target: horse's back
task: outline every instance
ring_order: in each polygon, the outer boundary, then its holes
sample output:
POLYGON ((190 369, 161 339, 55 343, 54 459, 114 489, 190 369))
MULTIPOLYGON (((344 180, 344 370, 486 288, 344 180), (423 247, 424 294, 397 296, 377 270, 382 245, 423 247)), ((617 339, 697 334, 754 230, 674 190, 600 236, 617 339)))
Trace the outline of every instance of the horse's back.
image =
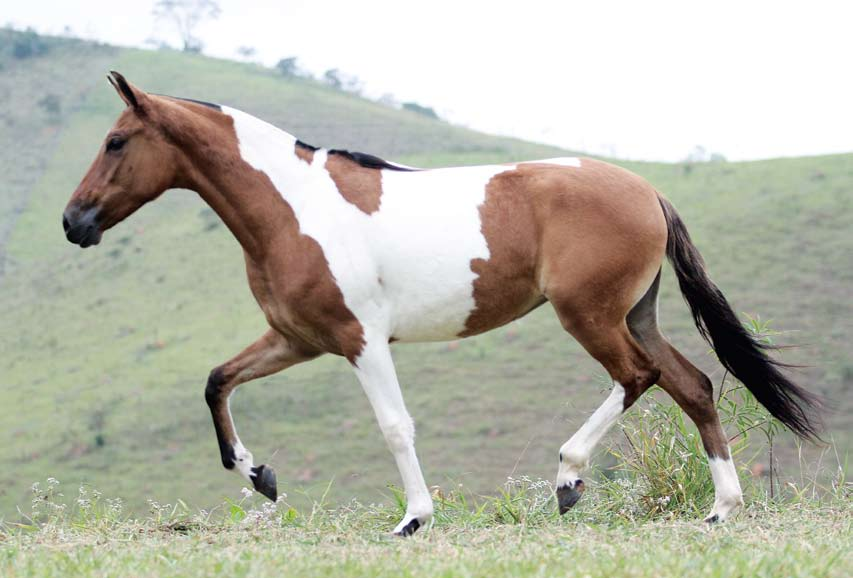
POLYGON ((543 302, 549 290, 563 292, 614 282, 625 284, 630 294, 658 269, 665 243, 665 229, 654 189, 638 176, 607 163, 590 159, 565 158, 505 165, 443 169, 411 173, 383 172, 382 204, 375 218, 375 247, 380 265, 384 296, 390 300, 395 338, 405 341, 438 340, 481 333, 514 320, 543 302), (621 266, 615 277, 609 270, 614 263, 621 266))

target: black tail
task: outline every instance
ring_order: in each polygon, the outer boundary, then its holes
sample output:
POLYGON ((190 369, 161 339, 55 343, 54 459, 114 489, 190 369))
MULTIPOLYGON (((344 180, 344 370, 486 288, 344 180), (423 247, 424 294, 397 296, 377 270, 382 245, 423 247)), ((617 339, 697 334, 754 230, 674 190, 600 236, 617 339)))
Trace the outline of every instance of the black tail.
POLYGON ((772 415, 802 438, 817 440, 820 427, 818 412, 821 405, 820 398, 797 385, 779 371, 784 366, 766 354, 775 347, 759 341, 743 326, 720 290, 707 275, 703 259, 691 240, 685 225, 672 205, 665 198, 659 198, 666 220, 668 231, 666 253, 675 271, 681 291, 690 309, 696 325, 702 335, 714 349, 719 360, 725 368, 739 380, 772 415))

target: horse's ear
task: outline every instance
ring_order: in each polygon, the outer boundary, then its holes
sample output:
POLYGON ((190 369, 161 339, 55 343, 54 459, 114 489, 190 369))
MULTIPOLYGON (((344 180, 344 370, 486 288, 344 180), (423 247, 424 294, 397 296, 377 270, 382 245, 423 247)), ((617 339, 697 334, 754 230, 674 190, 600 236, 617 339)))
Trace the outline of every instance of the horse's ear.
POLYGON ((144 105, 147 100, 147 95, 142 91, 134 86, 125 79, 123 75, 115 71, 111 71, 107 78, 127 106, 132 107, 138 111, 142 110, 144 105))

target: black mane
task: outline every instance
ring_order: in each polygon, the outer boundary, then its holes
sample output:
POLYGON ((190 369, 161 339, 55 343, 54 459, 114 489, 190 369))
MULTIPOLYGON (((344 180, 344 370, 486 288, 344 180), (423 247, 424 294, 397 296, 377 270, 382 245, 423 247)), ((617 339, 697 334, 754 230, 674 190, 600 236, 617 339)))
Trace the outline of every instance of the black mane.
POLYGON ((177 100, 194 103, 214 109, 221 112, 221 105, 204 101, 188 98, 177 97, 169 95, 157 95, 177 100))
MULTIPOLYGON (((363 167, 371 169, 381 169, 405 172, 412 172, 419 171, 420 169, 396 165, 374 155, 358 152, 353 152, 342 149, 329 149, 327 155, 337 155, 348 159, 363 167)), ((221 106, 217 104, 188 98, 176 97, 165 95, 160 95, 179 100, 195 103, 201 105, 221 111, 221 106)), ((296 146, 312 152, 319 150, 319 147, 314 146, 297 139, 296 146)))
MULTIPOLYGON (((356 152, 340 149, 330 149, 327 154, 341 156, 363 167, 371 169, 382 169, 406 172, 418 171, 420 169, 406 167, 390 163, 378 157, 366 153, 356 152)), ((296 146, 314 152, 320 149, 297 139, 296 146)))

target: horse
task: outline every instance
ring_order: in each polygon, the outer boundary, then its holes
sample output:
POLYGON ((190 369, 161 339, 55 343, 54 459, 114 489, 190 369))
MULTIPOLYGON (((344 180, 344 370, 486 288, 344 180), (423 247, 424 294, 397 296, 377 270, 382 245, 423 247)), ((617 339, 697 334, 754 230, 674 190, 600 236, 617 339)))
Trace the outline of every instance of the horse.
POLYGON ((549 301, 563 327, 602 365, 614 383, 608 398, 559 450, 555 495, 561 515, 574 506, 584 491, 583 472, 597 443, 646 390, 657 383, 696 424, 708 458, 716 495, 706 522, 724 522, 742 503, 742 492, 725 433, 714 405, 712 382, 664 337, 658 327, 657 303, 663 260, 668 257, 698 329, 715 351, 720 363, 749 389, 774 417, 804 439, 817 439, 819 398, 788 379, 763 343, 747 331, 710 277, 685 225, 671 203, 648 182, 625 169, 591 158, 560 158, 518 163, 423 170, 393 163, 368 154, 314 147, 251 115, 227 106, 143 92, 115 71, 107 77, 126 106, 62 213, 66 239, 83 248, 99 244, 103 233, 170 188, 195 190, 224 222, 243 249, 249 286, 270 327, 264 335, 210 373, 205 391, 224 467, 241 475, 273 502, 277 497, 276 474, 269 465, 258 465, 238 436, 229 410, 229 397, 238 385, 330 353, 346 358, 362 386, 398 468, 406 495, 406 512, 392 532, 407 537, 433 518, 433 504, 415 452, 413 422, 406 408, 391 355, 390 343, 456 340, 501 327, 549 301))

